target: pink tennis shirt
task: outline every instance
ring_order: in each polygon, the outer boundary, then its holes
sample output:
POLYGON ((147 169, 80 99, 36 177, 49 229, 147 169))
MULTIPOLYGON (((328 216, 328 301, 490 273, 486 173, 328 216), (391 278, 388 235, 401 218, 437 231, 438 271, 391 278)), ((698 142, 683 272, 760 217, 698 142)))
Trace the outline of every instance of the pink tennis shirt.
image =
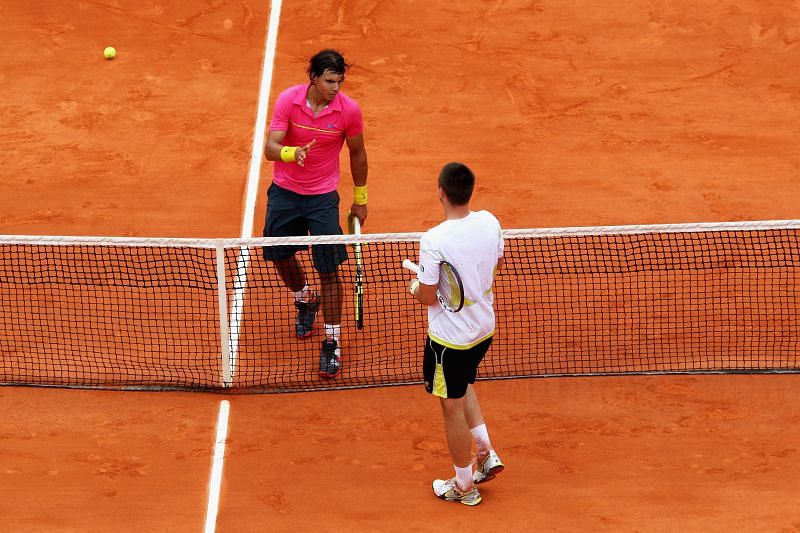
POLYGON ((354 100, 339 92, 332 102, 315 117, 307 102, 307 92, 309 85, 294 86, 282 92, 277 98, 270 127, 270 131, 285 131, 286 135, 282 143, 285 146, 304 146, 316 138, 316 143, 310 151, 305 161, 305 166, 279 161, 275 161, 273 183, 281 187, 297 193, 306 195, 327 193, 337 189, 339 178, 339 156, 345 139, 363 133, 363 122, 360 108, 354 100))

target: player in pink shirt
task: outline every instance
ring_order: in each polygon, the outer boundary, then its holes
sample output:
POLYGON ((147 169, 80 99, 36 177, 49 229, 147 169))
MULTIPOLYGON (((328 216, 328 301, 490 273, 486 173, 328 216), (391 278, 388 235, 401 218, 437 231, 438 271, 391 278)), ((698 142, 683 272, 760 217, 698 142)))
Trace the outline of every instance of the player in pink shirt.
MULTIPOLYGON (((368 167, 363 135, 363 121, 359 105, 341 91, 348 65, 341 54, 334 50, 322 50, 311 58, 307 71, 310 83, 291 87, 281 93, 276 100, 265 150, 266 159, 275 162, 273 181, 268 190, 268 201, 264 236, 334 235, 343 233, 339 223, 339 156, 344 143, 348 146, 354 187, 354 200, 349 212, 363 224, 367 215, 367 181, 368 167)), ((310 288, 302 264, 295 259, 295 252, 304 246, 282 246, 264 247, 264 258, 274 263, 285 285, 293 292, 297 309, 296 333, 300 338, 311 335, 318 308, 322 307, 325 333, 320 354, 320 376, 333 379, 341 371, 341 354, 339 340, 341 331, 342 295, 338 273, 338 266, 347 259, 345 245, 314 245, 312 249, 314 265, 319 274, 321 286, 319 294, 310 288)))

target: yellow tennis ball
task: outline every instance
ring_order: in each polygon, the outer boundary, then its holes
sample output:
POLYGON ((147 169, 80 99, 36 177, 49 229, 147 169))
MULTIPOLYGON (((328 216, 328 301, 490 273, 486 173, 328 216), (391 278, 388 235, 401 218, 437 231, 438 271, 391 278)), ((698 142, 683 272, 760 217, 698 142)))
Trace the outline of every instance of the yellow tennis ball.
POLYGON ((114 47, 109 46, 104 49, 103 54, 105 58, 110 60, 111 59, 115 58, 116 54, 116 51, 114 47))

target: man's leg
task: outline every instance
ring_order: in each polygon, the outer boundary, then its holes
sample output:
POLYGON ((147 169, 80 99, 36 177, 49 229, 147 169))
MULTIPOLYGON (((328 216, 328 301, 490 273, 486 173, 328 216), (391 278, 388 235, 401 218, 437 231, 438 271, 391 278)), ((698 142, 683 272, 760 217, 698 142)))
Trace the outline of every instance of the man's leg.
POLYGON ((482 415, 478 398, 473 385, 470 383, 467 387, 467 391, 464 398, 465 402, 465 414, 469 428, 473 428, 480 425, 484 424, 484 419, 482 415))
MULTIPOLYGON (((292 291, 297 309, 296 326, 296 335, 302 338, 307 337, 312 334, 318 306, 314 292, 307 286, 307 278, 302 265, 294 255, 303 246, 268 246, 263 248, 263 257, 274 264, 281 280, 292 291)), ((308 235, 307 223, 303 216, 303 196, 272 184, 268 191, 268 204, 263 236, 268 237, 308 235)))
MULTIPOLYGON (((341 331, 342 297, 338 270, 340 265, 348 258, 344 244, 337 245, 313 245, 312 250, 315 265, 320 277, 320 289, 321 303, 323 310, 325 335, 320 352, 320 376, 329 379, 337 376, 341 369, 341 353, 339 345, 339 339, 341 331)), ((339 222, 339 197, 337 191, 326 194, 318 195, 309 201, 306 212, 310 233, 315 236, 343 234, 339 222)))
MULTIPOLYGON (((327 325, 340 327, 343 303, 343 299, 338 270, 328 273, 320 273, 321 290, 323 315, 325 324, 327 325)), ((326 330, 326 337, 333 338, 333 334, 326 330)), ((336 337, 338 341, 338 335, 336 337)))
POLYGON ((444 420, 445 434, 456 475, 454 479, 434 479, 432 488, 436 496, 447 501, 454 501, 469 505, 478 505, 481 501, 480 492, 474 487, 472 467, 472 440, 466 414, 466 399, 465 394, 470 376, 474 373, 470 367, 472 362, 463 356, 463 351, 450 349, 428 338, 425 344, 423 359, 423 375, 427 392, 439 397, 444 420))
POLYGON ((465 396, 465 411, 467 422, 469 428, 473 439, 475 440, 478 463, 482 463, 492 449, 485 423, 480 407, 479 401, 473 384, 467 386, 467 392, 465 396))
POLYGON ((314 292, 307 286, 307 279, 302 264, 292 255, 289 259, 273 261, 283 283, 292 291, 297 309, 296 325, 296 335, 301 338, 308 337, 313 331, 313 325, 317 314, 318 306, 314 292))
POLYGON ((491 444, 474 385, 470 384, 467 388, 467 392, 465 396, 465 412, 466 420, 472 438, 476 442, 477 463, 475 472, 473 476, 475 483, 482 483, 494 479, 505 467, 493 449, 491 444))
MULTIPOLYGON (((465 412, 466 399, 462 398, 440 398, 444 418, 445 432, 450 454, 454 464, 458 468, 469 467, 471 463, 472 438, 469 429, 465 412)), ((459 480, 461 485, 465 485, 459 480)))
POLYGON ((472 441, 465 413, 465 398, 439 398, 444 418, 445 434, 455 471, 455 478, 447 480, 439 479, 433 481, 433 491, 439 498, 449 501, 456 501, 468 505, 478 505, 481 501, 480 493, 474 485, 471 461, 471 451, 472 441))
POLYGON ((341 332, 342 292, 337 269, 331 272, 324 273, 320 272, 321 293, 325 335, 320 353, 320 376, 327 379, 335 378, 341 372, 341 350, 339 346, 339 340, 341 332))
POLYGON ((306 278, 304 270, 302 266, 297 260, 294 255, 285 260, 274 261, 275 266, 283 283, 293 292, 301 292, 306 286, 306 278))

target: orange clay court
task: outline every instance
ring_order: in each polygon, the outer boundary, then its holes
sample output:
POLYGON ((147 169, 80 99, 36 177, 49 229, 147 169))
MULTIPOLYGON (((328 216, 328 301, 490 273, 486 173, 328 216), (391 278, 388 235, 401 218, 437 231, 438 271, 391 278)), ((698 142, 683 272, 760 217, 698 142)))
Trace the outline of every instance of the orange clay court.
MULTIPOLYGON (((800 382, 795 374, 776 375, 669 375, 498 380, 477 383, 492 440, 508 468, 482 491, 483 503, 475 509, 439 501, 430 491, 430 480, 452 472, 437 402, 417 386, 270 395, 75 390, 25 387, 0 387, 0 524, 8 531, 203 531, 220 399, 231 404, 216 531, 417 531, 478 529, 500 531, 800 531, 797 480, 800 475, 800 382)), ((302 82, 308 57, 321 48, 336 47, 354 64, 344 88, 364 109, 366 147, 370 164, 368 233, 423 231, 442 219, 433 181, 442 163, 459 159, 474 168, 478 182, 472 208, 492 210, 505 228, 523 228, 796 219, 800 185, 800 73, 800 7, 793 1, 628 2, 522 1, 285 1, 281 6, 269 106, 283 87, 302 82)), ((241 235, 271 4, 251 1, 10 1, 0 1, 5 40, 0 76, 4 92, 0 107, 0 234, 224 238, 241 235), (115 60, 102 59, 108 44, 118 49, 115 60)), ((253 235, 260 235, 272 165, 263 163, 252 222, 253 235)), ((342 204, 349 205, 353 189, 343 155, 342 204)))

